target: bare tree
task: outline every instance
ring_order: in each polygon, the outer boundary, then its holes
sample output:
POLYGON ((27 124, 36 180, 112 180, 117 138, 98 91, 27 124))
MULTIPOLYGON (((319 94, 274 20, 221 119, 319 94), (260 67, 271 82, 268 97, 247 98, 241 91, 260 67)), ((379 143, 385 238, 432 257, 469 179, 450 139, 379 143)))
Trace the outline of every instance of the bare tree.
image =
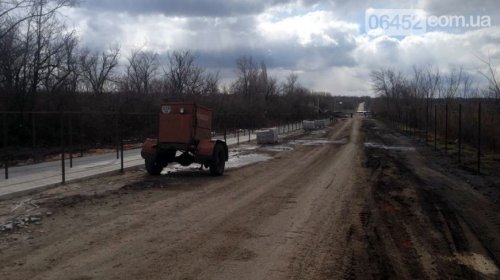
POLYGON ((218 72, 216 73, 209 73, 205 74, 203 88, 202 93, 203 95, 212 96, 216 94, 220 93, 219 86, 219 74, 218 72))
POLYGON ((491 58, 485 59, 479 58, 486 66, 488 71, 484 72, 480 71, 481 75, 486 78, 489 84, 488 89, 490 95, 496 100, 500 100, 500 86, 499 81, 498 74, 491 61, 491 58))
POLYGON ((296 90, 298 86, 298 76, 296 73, 292 72, 288 75, 287 74, 286 80, 283 85, 283 90, 284 94, 288 94, 287 95, 295 93, 296 90))
POLYGON ((430 98, 434 98, 437 94, 441 80, 441 76, 439 68, 436 67, 435 69, 429 67, 426 72, 426 74, 425 81, 427 90, 426 94, 426 98, 428 99, 430 98))
POLYGON ((243 56, 238 58, 236 62, 237 66, 236 72, 238 76, 238 80, 234 83, 233 88, 236 93, 239 93, 246 97, 251 97, 257 95, 257 86, 259 74, 259 70, 253 61, 251 56, 245 57, 247 56, 243 56))
POLYGON ((387 98, 403 98, 407 97, 411 95, 411 91, 408 86, 408 82, 401 72, 397 72, 391 69, 379 69, 381 70, 372 71, 371 74, 372 87, 375 92, 387 98))
POLYGON ((201 93, 204 69, 199 66, 195 63, 195 56, 188 50, 183 51, 175 51, 169 55, 169 68, 165 72, 167 91, 173 96, 177 98, 189 94, 199 94, 201 93))
POLYGON ((51 16, 57 12, 61 8, 67 6, 75 5, 78 1, 70 0, 9 0, 7 1, 0 1, 0 23, 4 28, 0 28, 0 39, 6 36, 24 22, 36 17, 42 17, 51 16), (39 7, 45 7, 42 9, 39 7))
POLYGON ((125 81, 129 88, 133 89, 135 92, 148 94, 151 89, 151 81, 156 77, 158 68, 159 68, 158 56, 156 53, 148 52, 140 49, 132 50, 130 56, 127 58, 128 62, 125 81))
POLYGON ((443 85, 443 87, 442 91, 444 92, 444 96, 443 97, 447 99, 451 99, 457 96, 458 91, 460 88, 464 75, 463 67, 459 67, 459 69, 453 69, 450 73, 446 78, 446 84, 443 85))
POLYGON ((168 70, 164 70, 165 74, 165 87, 169 95, 174 98, 179 98, 205 96, 219 93, 219 73, 212 73, 208 72, 202 67, 197 64, 195 60, 195 56, 188 50, 182 51, 174 51, 169 56, 169 63, 168 70))
MULTIPOLYGON (((75 73, 76 65, 76 53, 77 41, 75 32, 67 31, 67 27, 58 18, 54 12, 49 12, 55 8, 49 2, 40 0, 35 3, 33 7, 34 16, 27 21, 30 25, 28 30, 32 30, 32 34, 27 35, 27 44, 31 46, 32 55, 30 92, 35 93, 40 89, 48 91, 56 91, 66 86, 67 78, 75 73), (31 37, 32 42, 28 42, 31 37)), ((61 5, 65 3, 57 3, 57 5, 61 5)))
POLYGON ((118 64, 118 60, 120 52, 120 47, 110 47, 108 50, 100 52, 92 52, 88 50, 85 50, 81 53, 79 61, 80 65, 80 70, 85 87, 95 93, 101 94, 106 91, 106 87, 109 83, 114 81, 114 76, 113 78, 114 71, 118 64))
POLYGON ((463 98, 467 98, 470 96, 472 89, 473 81, 471 77, 468 73, 465 72, 463 75, 462 79, 462 83, 461 87, 462 91, 462 96, 463 98))
POLYGON ((0 90, 15 93, 11 98, 13 108, 17 110, 31 110, 35 105, 36 93, 42 92, 76 91, 75 81, 77 76, 75 55, 78 42, 75 33, 67 28, 57 12, 61 7, 71 5, 71 1, 32 0, 28 1, 0 1, 0 23, 0 78, 0 90))

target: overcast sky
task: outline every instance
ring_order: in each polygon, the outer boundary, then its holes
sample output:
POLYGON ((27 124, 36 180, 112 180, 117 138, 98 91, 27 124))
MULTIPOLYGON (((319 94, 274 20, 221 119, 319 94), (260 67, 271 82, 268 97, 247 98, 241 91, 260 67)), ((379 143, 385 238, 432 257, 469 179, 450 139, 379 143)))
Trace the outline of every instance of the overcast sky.
POLYGON ((371 94, 369 76, 371 70, 386 67, 409 69, 413 66, 439 66, 443 72, 462 66, 473 75, 477 75, 483 66, 477 59, 490 57, 496 65, 500 65, 500 30, 496 16, 500 11, 500 3, 496 0, 445 0, 373 1, 367 0, 351 1, 286 0, 85 0, 78 7, 68 8, 62 12, 77 30, 83 44, 91 48, 99 49, 116 44, 120 44, 123 57, 133 48, 142 47, 165 56, 171 50, 190 49, 198 56, 198 62, 211 71, 220 71, 224 83, 234 78, 235 58, 244 55, 250 55, 257 61, 265 60, 271 74, 280 79, 292 71, 298 74, 300 83, 312 89, 345 95, 360 95, 371 94), (427 16, 462 15, 474 18, 489 16, 491 27, 469 28, 440 28, 419 34, 391 37, 376 32, 367 34, 365 26, 365 10, 370 9, 421 9, 427 16))

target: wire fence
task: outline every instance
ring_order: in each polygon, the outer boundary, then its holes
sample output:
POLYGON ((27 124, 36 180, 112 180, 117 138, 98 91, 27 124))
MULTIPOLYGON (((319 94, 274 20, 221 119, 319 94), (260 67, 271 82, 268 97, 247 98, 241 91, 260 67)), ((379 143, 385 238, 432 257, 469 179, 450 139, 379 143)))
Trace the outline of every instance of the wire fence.
MULTIPOLYGON (((73 168, 76 158, 80 159, 103 154, 114 154, 119 162, 119 169, 122 173, 125 167, 124 154, 128 150, 140 149, 145 138, 157 138, 159 126, 159 114, 155 112, 48 112, 19 112, 5 111, 0 113, 3 139, 1 167, 4 171, 4 178, 9 180, 9 169, 15 166, 49 162, 54 163, 60 160, 61 182, 66 183, 67 168, 73 168)), ((230 138, 237 144, 251 140, 258 125, 252 122, 252 116, 239 115, 214 115, 214 122, 213 137, 226 140, 230 138)), ((303 128, 300 121, 269 121, 267 127, 273 126, 278 128, 280 134, 286 133, 303 128)), ((288 116, 281 118, 286 120, 288 116)))
POLYGON ((407 107, 407 109, 395 114, 390 118, 392 123, 397 127, 407 133, 424 140, 428 144, 432 145, 435 151, 441 151, 446 154, 455 157, 457 162, 464 166, 470 166, 474 165, 474 169, 477 174, 481 174, 482 170, 482 165, 485 154, 500 154, 500 113, 494 104, 486 104, 479 102, 475 103, 469 102, 464 103, 458 102, 437 102, 433 104, 425 104, 418 106, 407 107))

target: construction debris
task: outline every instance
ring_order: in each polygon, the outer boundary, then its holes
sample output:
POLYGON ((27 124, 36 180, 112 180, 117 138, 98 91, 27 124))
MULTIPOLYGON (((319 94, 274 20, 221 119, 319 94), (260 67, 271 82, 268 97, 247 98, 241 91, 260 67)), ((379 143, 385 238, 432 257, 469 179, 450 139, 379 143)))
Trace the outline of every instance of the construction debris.
POLYGON ((327 119, 320 119, 322 120, 307 121, 303 121, 303 129, 307 131, 310 131, 318 129, 322 129, 327 127, 329 123, 329 120, 327 119))
POLYGON ((307 131, 310 131, 315 129, 316 128, 315 126, 315 122, 313 121, 303 121, 303 129, 307 131))
MULTIPOLYGON (((30 224, 39 225, 41 225, 41 223, 43 215, 40 213, 35 213, 37 214, 27 215, 23 215, 15 217, 11 219, 7 222, 3 224, 0 224, 0 233, 11 232, 17 229, 29 227, 30 224)), ((48 211, 47 214, 49 213, 48 211)))
POLYGON ((258 144, 274 144, 278 142, 278 132, 277 128, 268 128, 270 129, 265 129, 256 131, 257 141, 258 144))

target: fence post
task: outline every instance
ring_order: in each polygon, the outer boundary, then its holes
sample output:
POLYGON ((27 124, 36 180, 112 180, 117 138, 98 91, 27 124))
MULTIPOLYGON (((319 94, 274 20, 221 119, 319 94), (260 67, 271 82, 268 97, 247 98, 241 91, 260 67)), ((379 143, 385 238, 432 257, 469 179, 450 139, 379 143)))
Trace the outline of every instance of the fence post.
POLYGON ((64 131, 64 112, 61 112, 60 117, 60 131, 61 151, 61 162, 62 180, 62 184, 65 184, 66 179, 65 168, 65 150, 64 131))
POLYGON ((407 132, 406 131, 406 114, 404 111, 401 117, 402 121, 401 120, 401 125, 403 133, 407 132))
POLYGON ((428 136, 429 120, 429 101, 427 96, 426 103, 426 125, 425 140, 426 145, 428 142, 428 136))
POLYGON ((434 123, 435 121, 434 126, 434 150, 437 151, 437 105, 433 106, 435 107, 434 110, 435 108, 434 117, 434 123))
POLYGON ((479 101, 478 108, 478 132, 477 151, 477 170, 479 176, 481 173, 481 104, 479 101))
POLYGON ((224 128, 224 140, 227 144, 227 128, 224 128))
POLYGON ((410 110, 408 109, 406 113, 406 132, 407 134, 411 134, 410 119, 410 110))
POLYGON ((248 129, 248 142, 252 141, 251 140, 251 131, 252 130, 248 129))
POLYGON ((124 171, 124 148, 123 137, 123 133, 121 123, 122 118, 121 111, 120 111, 119 115, 118 128, 118 132, 120 140, 120 173, 123 173, 124 171))
POLYGON ((459 104, 459 117, 458 124, 459 128, 458 135, 458 162, 461 163, 461 159, 462 141, 462 104, 459 104))
POLYGON ((445 108, 445 154, 447 154, 448 149, 448 104, 446 101, 445 108))
POLYGON ((123 159, 124 153, 124 149, 123 138, 121 134, 120 132, 120 134, 120 165, 120 172, 123 173, 124 171, 124 157, 123 159))
POLYGON ((118 128, 118 115, 115 115, 115 124, 116 142, 116 159, 119 159, 120 145, 120 139, 118 128))
POLYGON ((80 156, 82 159, 84 151, 82 150, 84 149, 83 144, 83 129, 82 120, 82 116, 83 115, 79 114, 79 136, 80 152, 80 156))
POLYGON ((7 119, 7 115, 4 111, 3 116, 3 141, 4 159, 5 179, 9 179, 8 160, 8 148, 7 150, 8 142, 8 134, 7 119))
POLYGON ((236 135, 237 133, 237 145, 241 144, 240 143, 240 130, 238 127, 237 131, 236 135))
POLYGON ((417 112, 418 108, 416 108, 412 113, 411 122, 412 136, 417 136, 418 121, 417 116, 417 112))
POLYGON ((33 112, 31 113, 32 121, 32 145, 34 149, 36 146, 36 123, 35 118, 36 114, 33 112))
POLYGON ((72 121, 71 114, 68 118, 69 126, 69 154, 70 164, 70 168, 73 168, 73 136, 72 121))

